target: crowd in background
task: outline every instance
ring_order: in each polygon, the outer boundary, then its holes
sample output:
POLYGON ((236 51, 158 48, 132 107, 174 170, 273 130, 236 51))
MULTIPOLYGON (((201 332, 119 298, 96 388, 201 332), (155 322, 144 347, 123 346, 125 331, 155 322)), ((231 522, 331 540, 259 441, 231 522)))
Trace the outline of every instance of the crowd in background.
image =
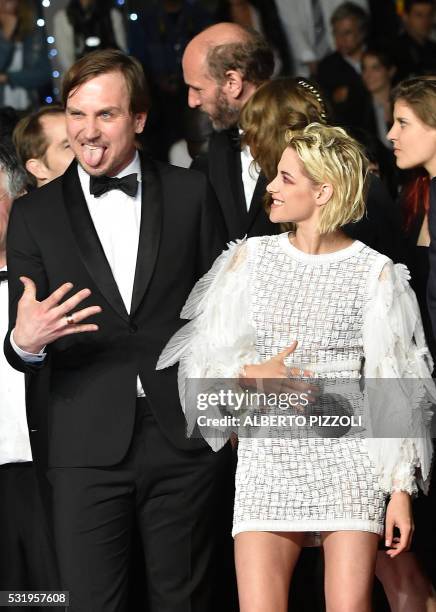
MULTIPOLYGON (((422 249, 430 244, 424 222, 429 206, 428 190, 429 181, 424 172, 401 172, 396 169, 391 143, 387 136, 392 120, 391 92, 397 83, 407 77, 436 73, 435 3, 431 0, 408 0, 402 1, 358 0, 342 3, 338 0, 146 0, 125 5, 107 0, 71 0, 53 16, 53 33, 37 25, 39 7, 31 0, 0 0, 0 144, 13 149, 23 164, 22 183, 13 195, 38 187, 58 176, 72 159, 63 122, 62 108, 56 105, 57 92, 53 80, 53 56, 49 39, 52 34, 56 44, 56 66, 64 72, 81 56, 97 49, 114 48, 129 52, 141 62, 149 85, 152 104, 145 131, 141 138, 143 148, 159 159, 188 167, 195 156, 206 151, 213 128, 211 121, 195 104, 188 105, 188 91, 183 78, 182 57, 188 42, 206 27, 218 22, 229 21, 257 30, 265 37, 274 52, 275 66, 273 78, 301 76, 325 97, 326 107, 318 112, 328 114, 330 123, 346 127, 364 146, 374 171, 384 184, 391 206, 402 210, 402 229, 398 228, 398 242, 392 250, 381 244, 376 246, 397 261, 406 261, 412 269, 412 279, 419 298, 430 348, 435 357, 436 347, 425 307, 425 285, 428 272, 427 255, 422 249), (40 110, 51 99, 55 104, 40 110)), ((422 547, 432 551, 432 534, 422 534, 422 547)), ((426 569, 436 583, 435 564, 428 563, 426 569)), ((245 112, 243 130, 250 136, 249 116, 245 112)), ((282 80, 284 96, 290 97, 286 82, 282 80)), ((279 91, 258 95, 280 96, 279 91)))
MULTIPOLYGON (((189 40, 207 26, 219 21, 230 21, 256 29, 267 39, 275 54, 275 75, 308 77, 317 82, 331 104, 335 123, 366 132, 390 149, 386 136, 392 117, 389 95, 392 85, 407 76, 434 72, 436 68, 436 43, 434 39, 434 3, 430 0, 373 2, 366 0, 342 3, 338 0, 307 0, 301 3, 282 0, 146 0, 129 5, 109 0, 70 0, 65 7, 54 12, 52 33, 37 25, 38 8, 34 0, 0 0, 0 105, 21 112, 34 108, 48 100, 55 100, 59 90, 52 85, 53 67, 50 60, 55 59, 55 66, 62 73, 78 58, 90 51, 103 48, 116 48, 127 51, 140 60, 147 77, 153 101, 144 140, 155 157, 167 159, 173 145, 182 140, 206 143, 211 129, 198 114, 185 111, 187 93, 181 65, 184 50, 189 40)), ((379 154, 386 159, 386 151, 379 154)))

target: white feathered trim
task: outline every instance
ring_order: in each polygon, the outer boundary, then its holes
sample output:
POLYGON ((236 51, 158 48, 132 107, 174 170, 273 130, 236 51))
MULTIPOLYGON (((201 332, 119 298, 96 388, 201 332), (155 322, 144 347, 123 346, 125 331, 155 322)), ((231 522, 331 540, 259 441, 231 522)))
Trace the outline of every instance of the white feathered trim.
MULTIPOLYGON (((198 414, 196 406, 186 406, 186 379, 228 379, 229 386, 234 379, 235 391, 242 392, 236 381, 244 365, 260 362, 255 346, 255 331, 250 322, 250 300, 248 244, 245 240, 230 244, 228 249, 216 260, 211 269, 194 287, 182 311, 181 317, 192 319, 171 338, 158 360, 157 369, 163 369, 179 361, 178 380, 180 399, 187 422, 189 436, 195 427, 198 414)), ((214 451, 220 449, 228 439, 228 432, 217 429, 211 438, 210 427, 205 438, 214 451)), ((217 417, 221 416, 217 408, 217 417)), ((205 382, 200 382, 202 388, 205 382)))
POLYGON ((373 432, 390 432, 395 425, 397 431, 410 432, 409 437, 395 438, 367 438, 368 451, 380 478, 380 485, 387 492, 402 490, 412 493, 416 491, 416 469, 420 469, 419 484, 426 493, 428 488, 432 454, 432 446, 429 427, 431 417, 430 404, 436 402, 436 391, 431 376, 433 363, 425 341, 419 309, 416 298, 408 282, 410 276, 405 266, 392 264, 383 259, 384 267, 370 289, 371 298, 364 316, 363 337, 365 360, 365 373, 370 424, 373 432), (378 379, 389 379, 383 385, 378 384, 378 379), (412 383, 412 379, 422 379, 421 383, 412 383))

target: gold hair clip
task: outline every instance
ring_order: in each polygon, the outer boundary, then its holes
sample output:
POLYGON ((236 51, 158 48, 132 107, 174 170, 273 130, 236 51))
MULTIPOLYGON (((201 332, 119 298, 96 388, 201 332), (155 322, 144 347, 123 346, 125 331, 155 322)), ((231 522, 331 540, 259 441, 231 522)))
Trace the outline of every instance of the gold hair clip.
POLYGON ((308 82, 303 79, 299 79, 297 84, 301 86, 307 90, 313 95, 320 105, 321 109, 320 114, 321 119, 327 124, 327 115, 324 101, 319 92, 315 87, 315 86, 308 82))

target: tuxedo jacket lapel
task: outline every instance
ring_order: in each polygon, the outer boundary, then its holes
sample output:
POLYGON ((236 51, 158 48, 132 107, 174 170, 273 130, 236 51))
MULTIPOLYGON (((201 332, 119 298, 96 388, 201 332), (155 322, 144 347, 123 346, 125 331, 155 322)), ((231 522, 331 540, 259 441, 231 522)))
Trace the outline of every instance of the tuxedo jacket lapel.
POLYGON ((129 316, 107 260, 89 211, 81 186, 77 171, 77 165, 74 161, 67 170, 63 178, 63 194, 67 212, 82 261, 97 286, 112 308, 124 319, 128 320, 129 316))
POLYGON ((261 172, 258 178, 252 198, 250 206, 248 213, 247 222, 246 233, 248 233, 260 211, 263 206, 264 200, 264 195, 266 191, 266 187, 268 182, 266 178, 262 172, 261 172))
POLYGON ((220 204, 229 233, 232 237, 235 236, 243 235, 245 223, 244 214, 240 200, 240 184, 241 180, 240 159, 239 153, 231 148, 227 134, 223 132, 214 136, 216 140, 209 153, 209 176, 220 204))
POLYGON ((131 316, 133 316, 141 303, 151 280, 156 263, 159 247, 162 224, 162 202, 163 198, 161 185, 157 170, 152 160, 146 160, 141 154, 142 182, 142 198, 141 223, 139 243, 131 308, 131 316))

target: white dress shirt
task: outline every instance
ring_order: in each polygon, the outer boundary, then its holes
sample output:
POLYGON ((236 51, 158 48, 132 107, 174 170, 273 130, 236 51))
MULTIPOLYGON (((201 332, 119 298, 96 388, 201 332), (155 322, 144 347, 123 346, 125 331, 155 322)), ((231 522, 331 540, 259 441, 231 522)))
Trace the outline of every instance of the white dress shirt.
MULTIPOLYGON (((10 463, 32 461, 25 406, 25 385, 24 374, 13 369, 8 363, 2 351, 0 351, 0 465, 10 463)), ((2 338, 6 335, 8 323, 8 282, 0 282, 0 334, 2 338)), ((7 269, 1 267, 2 271, 7 269)))
MULTIPOLYGON (((118 174, 117 179, 136 172, 139 184, 136 196, 132 197, 117 189, 109 191, 99 197, 95 197, 90 194, 90 175, 78 164, 78 175, 90 214, 113 275, 128 313, 130 313, 139 241, 141 216, 141 170, 139 156, 137 152, 131 163, 118 174)), ((26 353, 17 346, 11 335, 11 344, 22 359, 29 362, 45 358, 45 354, 35 355, 26 353)), ((145 395, 138 376, 137 383, 137 394, 140 398, 145 395)))
MULTIPOLYGON (((248 146, 244 146, 241 151, 241 156, 242 178, 247 211, 250 210, 251 203, 256 186, 260 171, 259 167, 255 164, 249 147, 248 146)), ((241 129, 239 134, 242 134, 241 129)))

